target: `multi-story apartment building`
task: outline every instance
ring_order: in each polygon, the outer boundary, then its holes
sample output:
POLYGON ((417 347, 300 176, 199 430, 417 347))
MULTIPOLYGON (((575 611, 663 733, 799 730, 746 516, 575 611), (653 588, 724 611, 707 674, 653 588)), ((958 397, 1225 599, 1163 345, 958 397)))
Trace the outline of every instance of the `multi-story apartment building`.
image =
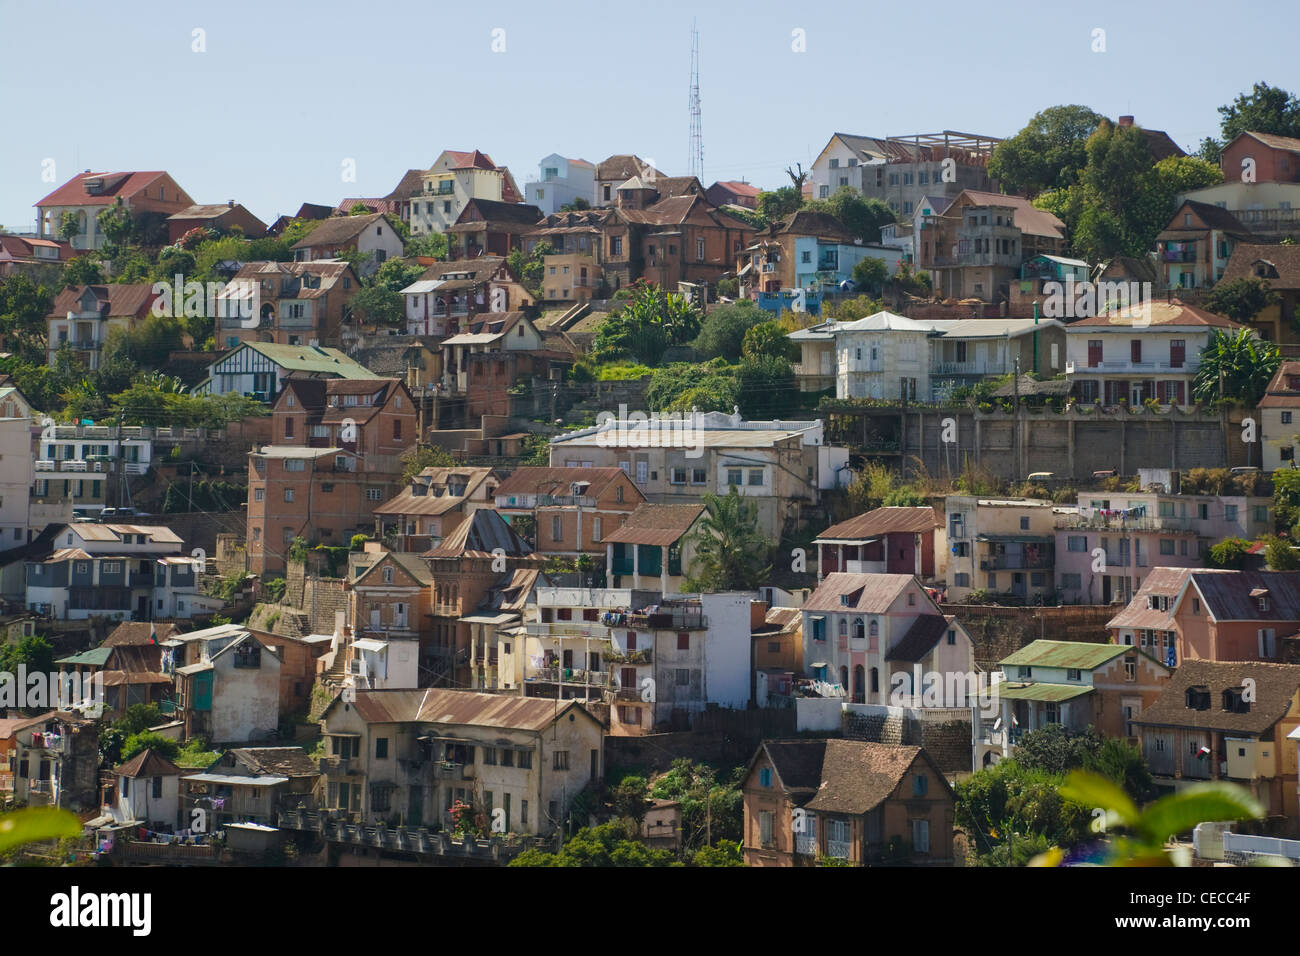
POLYGON ((902 221, 911 221, 921 213, 926 200, 950 200, 966 189, 991 193, 999 192, 999 183, 988 175, 986 163, 1000 139, 992 137, 945 131, 941 133, 891 137, 882 144, 885 154, 883 162, 867 162, 856 167, 861 181, 849 183, 861 191, 865 198, 882 200, 902 221))
POLYGON ((374 689, 418 687, 419 644, 429 638, 434 580, 428 566, 418 555, 398 552, 368 552, 352 567, 348 582, 350 619, 355 623, 346 656, 348 674, 356 687, 374 689))
POLYGON ((525 466, 516 469, 495 488, 495 509, 512 524, 519 515, 532 518, 531 542, 538 554, 571 557, 583 554, 604 558, 606 549, 605 538, 623 524, 645 499, 631 478, 619 468, 562 468, 525 466))
POLYGON ((1237 242, 1250 238, 1249 230, 1228 210, 1217 205, 1188 199, 1183 201, 1165 228, 1157 236, 1157 257, 1161 272, 1160 279, 1168 289, 1194 289, 1211 287, 1222 278, 1237 242))
POLYGON ((357 270, 364 276, 372 276, 387 259, 401 257, 405 247, 401 234, 387 214, 376 213, 364 215, 332 217, 322 221, 292 247, 296 262, 304 262, 335 259, 346 253, 354 253, 364 257, 357 270))
POLYGON ((1153 567, 1192 568, 1201 567, 1211 546, 1226 537, 1254 539, 1273 530, 1271 499, 1262 497, 1141 493, 1081 493, 1076 513, 1056 515, 1055 546, 1057 587, 1065 603, 1107 604, 1132 600, 1153 567))
POLYGON ((525 202, 538 207, 545 216, 560 212, 562 206, 570 204, 579 198, 588 203, 593 202, 595 186, 595 165, 585 160, 567 158, 557 154, 550 154, 539 161, 539 178, 525 182, 525 202))
POLYGON ((1172 298, 1163 302, 1153 302, 1134 309, 1113 309, 1107 313, 1074 320, 1066 328, 1066 371, 1081 403, 1099 402, 1112 406, 1122 403, 1136 405, 1152 399, 1164 405, 1192 403, 1191 390, 1202 352, 1215 332, 1234 334, 1244 327, 1230 320, 1172 298))
POLYGON ((411 200, 409 224, 413 235, 444 232, 455 223, 470 199, 482 199, 507 203, 519 203, 524 198, 507 167, 498 167, 485 153, 475 150, 469 152, 445 150, 422 176, 423 191, 411 200))
POLYGON ((61 237, 65 218, 70 216, 77 229, 70 242, 75 251, 99 250, 107 240, 97 218, 99 214, 121 202, 141 232, 159 246, 166 241, 166 218, 193 205, 193 199, 164 171, 96 173, 88 170, 76 176, 36 203, 38 235, 42 237, 61 237))
POLYGON ((430 467, 413 476, 396 496, 374 508, 375 535, 395 551, 421 553, 439 545, 445 537, 476 510, 493 506, 495 490, 500 478, 491 467, 430 467))
POLYGON ((1026 498, 984 498, 966 495, 950 495, 946 500, 946 524, 950 555, 948 561, 948 600, 959 603, 974 590, 982 590, 1028 605, 1054 595, 1053 571, 1056 559, 1055 536, 1056 511, 1051 501, 1026 498))
POLYGON ((93 617, 142 621, 157 618, 184 618, 218 609, 222 602, 200 593, 197 578, 201 559, 182 554, 182 541, 167 527, 88 523, 69 524, 56 533, 56 551, 46 560, 26 562, 27 608, 57 620, 83 620, 93 617))
POLYGON ((338 347, 350 331, 353 320, 351 302, 361 287, 357 274, 348 262, 252 262, 244 264, 224 290, 217 296, 218 310, 216 337, 226 348, 233 349, 244 343, 262 343, 304 347, 338 347), (244 317, 249 308, 240 301, 252 294, 258 310, 255 316, 244 317))
POLYGON ((251 572, 258 574, 285 569, 287 549, 298 536, 310 543, 347 543, 353 534, 370 530, 374 508, 393 497, 400 488, 401 454, 416 441, 416 416, 409 390, 397 379, 289 379, 272 409, 272 443, 250 453, 247 546, 251 572))
POLYGON ((714 412, 687 415, 683 421, 614 421, 552 438, 550 464, 554 467, 618 467, 625 470, 650 503, 697 504, 705 492, 727 495, 731 488, 754 501, 758 509, 759 526, 766 534, 777 536, 787 521, 799 522, 802 504, 817 505, 824 491, 847 484, 847 448, 824 445, 822 421, 744 421, 739 414, 714 412))
POLYGON ((48 364, 54 366, 59 349, 67 345, 76 360, 90 370, 98 369, 101 355, 110 333, 113 329, 131 330, 150 313, 151 308, 158 296, 151 283, 121 283, 67 287, 57 295, 46 320, 48 364))
POLYGON ((501 833, 549 834, 561 827, 576 796, 603 778, 602 724, 575 700, 564 703, 458 690, 360 690, 350 702, 337 697, 321 716, 330 755, 320 761, 326 805, 362 823, 388 822, 396 816, 406 827, 452 826, 451 808, 458 802, 501 822, 501 833))
POLYGON ((976 694, 974 644, 965 628, 953 616, 946 616, 914 575, 834 572, 825 576, 803 606, 803 674, 830 687, 830 696, 842 696, 855 703, 902 706, 973 707, 976 694))

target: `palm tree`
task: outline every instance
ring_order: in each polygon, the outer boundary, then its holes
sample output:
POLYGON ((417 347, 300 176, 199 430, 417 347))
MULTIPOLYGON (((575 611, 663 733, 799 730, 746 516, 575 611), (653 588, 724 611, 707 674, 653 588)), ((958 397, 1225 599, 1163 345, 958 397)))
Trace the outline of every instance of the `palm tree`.
POLYGON ((1192 385, 1192 395, 1199 402, 1209 402, 1226 397, 1252 407, 1257 406, 1280 363, 1280 351, 1275 344, 1259 340, 1251 330, 1242 328, 1234 335, 1219 331, 1214 332, 1209 343, 1201 354, 1201 362, 1192 385))
POLYGON ((769 577, 772 567, 766 564, 769 546, 757 528, 757 505, 739 494, 734 484, 725 497, 707 493, 703 498, 706 511, 691 539, 695 552, 688 576, 682 587, 687 591, 710 591, 751 590, 761 586, 769 577))

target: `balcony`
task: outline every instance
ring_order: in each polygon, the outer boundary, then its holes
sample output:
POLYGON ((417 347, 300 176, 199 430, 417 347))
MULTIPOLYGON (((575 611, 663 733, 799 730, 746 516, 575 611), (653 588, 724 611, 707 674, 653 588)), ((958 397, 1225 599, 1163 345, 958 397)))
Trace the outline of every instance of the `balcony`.
POLYGON ((56 471, 56 461, 49 459, 39 459, 34 462, 35 471, 56 471))
POLYGON ((1194 249, 1187 251, 1162 251, 1160 254, 1161 261, 1173 263, 1195 263, 1197 260, 1197 255, 1194 249))
POLYGON ((434 761, 432 767, 435 779, 456 780, 472 780, 475 776, 475 765, 450 761, 434 761))
POLYGON ((608 640, 606 627, 598 622, 533 622, 525 625, 526 631, 529 636, 558 638, 562 639, 569 638, 604 641, 608 640))
POLYGON ((1194 375, 1199 365, 1198 360, 1190 358, 1178 363, 1167 361, 1158 362, 1104 361, 1094 364, 1088 364, 1075 361, 1067 361, 1066 374, 1110 373, 1145 374, 1170 373, 1181 375, 1194 375))
POLYGON ((626 628, 642 630, 700 630, 708 628, 708 618, 703 615, 700 607, 678 607, 663 605, 657 611, 643 614, 631 613, 625 615, 626 628))
POLYGON ((545 666, 526 676, 528 680, 544 683, 561 683, 600 687, 609 686, 610 671, 576 669, 569 667, 545 666))
POLYGON ((1199 530, 1198 519, 1175 517, 1154 516, 1126 517, 1111 515, 1092 515, 1071 518, 1057 523, 1056 528, 1062 530, 1131 531, 1144 531, 1192 534, 1199 530))
POLYGON ((321 774, 337 776, 351 775, 355 773, 361 773, 360 761, 352 758, 333 756, 319 758, 319 769, 321 774))
POLYGON ((653 663, 653 654, 651 649, 645 648, 620 652, 611 650, 604 653, 603 658, 607 663, 625 665, 648 664, 653 663))
POLYGON ((1054 567, 1054 554, 1049 553, 1032 557, 1021 554, 1004 554, 980 559, 980 570, 985 571, 1010 570, 1046 570, 1054 567))
POLYGON ((932 375, 1000 375, 1011 371, 1004 362, 954 361, 950 362, 937 362, 932 364, 932 375))

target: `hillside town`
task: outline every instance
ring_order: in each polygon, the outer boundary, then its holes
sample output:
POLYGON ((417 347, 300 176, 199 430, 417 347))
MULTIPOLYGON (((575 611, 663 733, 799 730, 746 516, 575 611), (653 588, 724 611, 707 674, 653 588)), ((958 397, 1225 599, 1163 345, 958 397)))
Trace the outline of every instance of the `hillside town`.
POLYGON ((1053 105, 998 135, 947 130, 890 136, 820 131, 821 152, 762 185, 653 162, 624 140, 606 157, 550 152, 526 170, 497 164, 489 133, 450 140, 432 157, 391 141, 411 168, 383 195, 286 195, 272 222, 223 193, 188 192, 186 170, 86 168, 30 194, 34 226, 0 231, 0 807, 67 810, 71 830, 0 854, 27 863, 57 852, 76 865, 980 867, 1171 860, 1210 868, 1300 859, 1300 312, 1300 102, 1262 82, 1221 109, 1222 133, 1189 152, 1148 117, 1053 105), (1174 829, 1133 822, 1157 799, 1185 803, 1174 829), (1207 783, 1225 801, 1196 817, 1207 783))

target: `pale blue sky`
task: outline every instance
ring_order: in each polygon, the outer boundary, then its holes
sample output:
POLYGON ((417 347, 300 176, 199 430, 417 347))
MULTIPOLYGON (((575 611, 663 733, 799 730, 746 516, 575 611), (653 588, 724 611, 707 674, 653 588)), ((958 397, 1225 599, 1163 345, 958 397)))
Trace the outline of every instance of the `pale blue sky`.
POLYGON ((722 4, 686 1, 529 3, 356 2, 74 3, 63 0, 0 0, 0 62, 5 63, 3 144, 0 148, 0 222, 18 232, 34 228, 34 203, 53 188, 41 179, 42 160, 54 158, 59 184, 81 170, 167 169, 197 202, 241 201, 266 222, 307 202, 387 194, 407 168, 427 168, 443 148, 480 149, 510 167, 521 187, 551 151, 597 161, 612 153, 635 152, 669 174, 687 173, 689 33, 693 16, 700 29, 705 181, 742 178, 766 188, 784 183, 785 165, 810 162, 834 131, 886 136, 951 129, 1006 137, 1044 106, 1078 102, 1111 116, 1133 114, 1141 125, 1164 129, 1187 150, 1218 129, 1217 107, 1258 81, 1300 90, 1294 50, 1300 11, 1297 0, 1255 0, 1237 10, 1201 0, 1061 3, 929 2, 798 4, 760 0, 722 4), (1106 29, 1106 53, 1092 53, 1092 30, 1106 29), (193 29, 206 30, 206 53, 191 52, 193 29), (492 53, 492 29, 505 29, 506 52, 492 53), (806 53, 791 51, 794 29, 806 30, 806 53), (356 183, 340 179, 344 159, 356 160, 356 183))

